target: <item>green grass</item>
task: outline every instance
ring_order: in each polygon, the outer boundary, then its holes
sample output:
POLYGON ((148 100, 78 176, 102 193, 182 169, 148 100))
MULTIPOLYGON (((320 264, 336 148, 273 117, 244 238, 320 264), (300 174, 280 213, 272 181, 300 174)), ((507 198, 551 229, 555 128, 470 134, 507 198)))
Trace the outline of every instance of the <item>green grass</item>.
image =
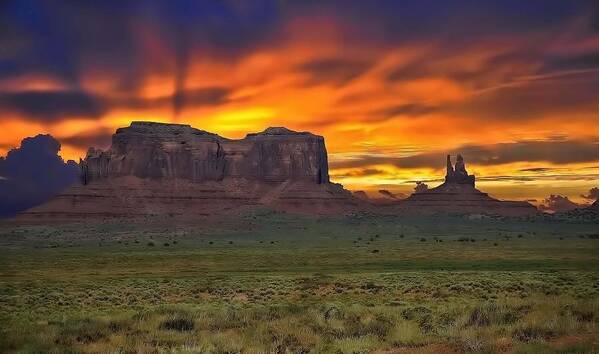
POLYGON ((0 352, 165 352, 248 353, 491 352, 503 351, 528 353, 599 352, 599 239, 587 236, 597 234, 597 224, 581 222, 527 221, 490 219, 472 220, 457 217, 415 218, 362 216, 318 218, 264 212, 190 221, 173 218, 148 218, 144 220, 110 220, 81 224, 19 226, 6 222, 0 227, 0 352))

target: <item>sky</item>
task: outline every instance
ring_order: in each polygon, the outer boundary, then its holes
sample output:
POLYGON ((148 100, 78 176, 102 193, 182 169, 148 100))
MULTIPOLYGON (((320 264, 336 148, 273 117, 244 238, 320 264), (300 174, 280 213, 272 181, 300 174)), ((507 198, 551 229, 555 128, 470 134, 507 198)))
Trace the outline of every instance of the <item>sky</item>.
POLYGON ((566 196, 580 203, 591 188, 599 186, 599 6, 597 1, 514 1, 351 0, 329 1, 126 1, 59 1, 5 0, 0 2, 0 157, 19 145, 22 139, 48 133, 60 143, 61 158, 79 160, 90 146, 108 148, 113 131, 136 120, 184 123, 234 139, 275 125, 325 136, 332 179, 353 190, 411 192, 418 180, 433 186, 443 180, 446 154, 463 154, 469 171, 477 175, 477 187, 501 199, 541 200, 552 194, 566 196))

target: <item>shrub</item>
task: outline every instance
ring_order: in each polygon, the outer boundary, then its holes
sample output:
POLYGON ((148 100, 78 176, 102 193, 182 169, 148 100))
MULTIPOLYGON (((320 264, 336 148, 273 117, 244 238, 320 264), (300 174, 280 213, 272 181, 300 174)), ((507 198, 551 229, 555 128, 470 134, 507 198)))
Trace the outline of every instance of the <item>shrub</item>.
POLYGON ((67 321, 64 328, 61 331, 56 341, 57 344, 67 345, 71 345, 74 343, 87 344, 97 342, 104 339, 108 336, 108 327, 107 325, 96 320, 84 319, 83 320, 67 321))
POLYGON ((431 314, 431 310, 426 307, 420 306, 416 306, 418 307, 412 307, 404 309, 401 313, 402 318, 409 320, 426 316, 431 314))
POLYGON ((153 247, 155 245, 154 242, 151 241, 147 243, 147 246, 153 247))
POLYGON ((575 319, 579 322, 592 322, 592 321, 594 317, 594 313, 591 311, 579 311, 575 310, 571 313, 577 318, 575 319))
POLYGON ((160 323, 160 329, 167 330, 173 330, 182 332, 185 331, 192 331, 194 328, 194 320, 179 317, 175 318, 168 319, 160 323))
POLYGON ((556 336, 556 334, 554 331, 536 326, 526 326, 517 329, 513 332, 513 336, 520 341, 525 342, 529 342, 535 340, 543 340, 550 339, 556 336))
POLYGON ((488 312, 487 310, 480 307, 476 307, 471 313, 469 317, 468 325, 473 326, 481 327, 482 326, 488 326, 490 323, 490 317, 488 312))

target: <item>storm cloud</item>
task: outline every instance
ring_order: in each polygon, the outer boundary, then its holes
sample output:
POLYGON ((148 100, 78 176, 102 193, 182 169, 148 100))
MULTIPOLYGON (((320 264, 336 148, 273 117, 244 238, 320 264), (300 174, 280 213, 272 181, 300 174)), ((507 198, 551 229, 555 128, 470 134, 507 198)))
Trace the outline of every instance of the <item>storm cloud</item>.
POLYGON ((6 93, 0 93, 0 112, 8 113, 15 112, 34 120, 49 121, 62 120, 75 117, 96 118, 100 116, 105 112, 106 108, 102 102, 92 95, 76 91, 24 91, 26 92, 6 93))
POLYGON ((69 161, 65 163, 58 153, 60 149, 60 143, 50 135, 36 135, 38 136, 23 139, 20 147, 10 150, 6 157, 0 158, 0 216, 9 216, 42 203, 50 198, 60 191, 77 181, 79 168, 75 162, 69 161))

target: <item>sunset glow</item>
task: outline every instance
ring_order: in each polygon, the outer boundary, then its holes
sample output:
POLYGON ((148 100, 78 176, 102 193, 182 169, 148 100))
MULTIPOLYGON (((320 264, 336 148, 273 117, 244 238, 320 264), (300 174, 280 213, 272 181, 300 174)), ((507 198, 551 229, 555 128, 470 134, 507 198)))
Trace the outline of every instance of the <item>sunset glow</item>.
POLYGON ((437 30, 432 17, 429 23, 393 27, 394 15, 401 21, 409 10, 390 6, 388 23, 357 20, 359 5, 345 8, 278 5, 263 10, 232 4, 226 9, 247 22, 239 28, 225 28, 221 34, 221 9, 211 17, 190 5, 190 19, 182 14, 163 15, 158 5, 123 10, 136 15, 133 22, 124 13, 106 23, 106 13, 83 14, 84 27, 76 20, 61 22, 69 6, 39 10, 40 14, 30 14, 23 4, 16 2, 0 16, 15 25, 15 34, 0 37, 0 155, 17 146, 23 138, 49 132, 62 143, 61 157, 78 161, 90 146, 108 148, 112 132, 134 120, 183 123, 233 139, 276 125, 325 136, 333 180, 353 190, 411 192, 416 180, 435 185, 444 177, 444 154, 462 152, 481 189, 497 197, 539 200, 556 193, 581 201, 580 195, 599 184, 599 52, 598 15, 586 5, 547 9, 546 20, 532 21, 507 11, 504 18, 492 5, 483 13, 461 9, 462 21, 456 21, 453 12, 437 30), (39 50, 23 13, 60 27, 54 35, 57 43, 69 42, 74 48, 53 47, 44 66, 33 60, 39 50), (467 24, 481 16, 495 22, 473 31, 467 24), (188 21, 207 21, 203 16, 217 24, 182 29, 188 21), (68 71, 54 64, 54 60, 65 59, 73 66, 68 71), (159 16, 164 24, 173 21, 180 32, 156 24, 159 16), (117 29, 106 29, 113 22, 117 29))

